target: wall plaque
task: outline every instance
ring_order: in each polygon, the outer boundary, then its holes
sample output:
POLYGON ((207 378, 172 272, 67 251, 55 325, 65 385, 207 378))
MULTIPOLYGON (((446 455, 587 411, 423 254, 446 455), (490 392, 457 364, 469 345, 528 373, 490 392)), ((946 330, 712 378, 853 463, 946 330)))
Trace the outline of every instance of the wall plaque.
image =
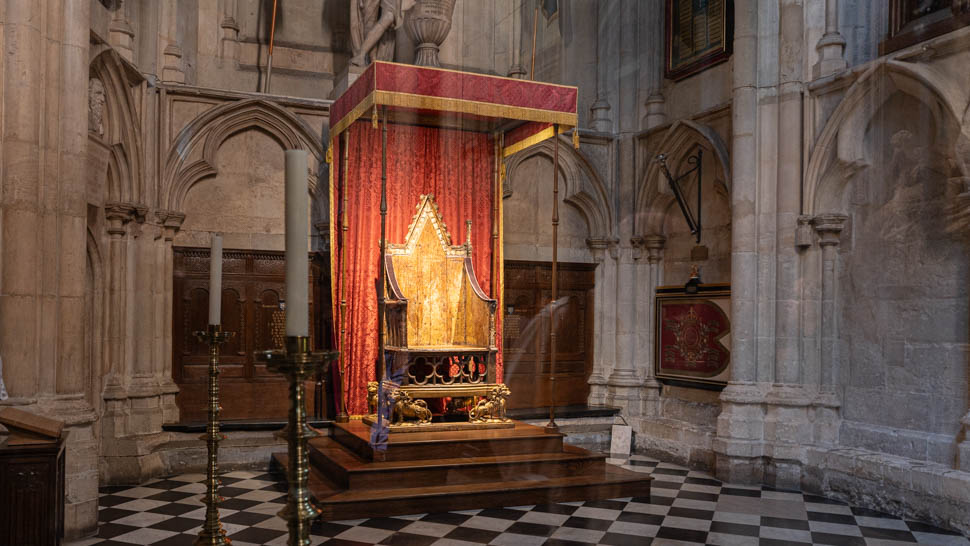
POLYGON ((730 369, 730 287, 726 284, 696 285, 696 292, 688 293, 683 286, 658 287, 656 298, 656 338, 655 371, 657 378, 709 384, 722 385, 728 382, 730 369))
POLYGON ((665 77, 677 81, 681 80, 729 59, 733 38, 733 2, 729 0, 666 0, 665 21, 665 77))

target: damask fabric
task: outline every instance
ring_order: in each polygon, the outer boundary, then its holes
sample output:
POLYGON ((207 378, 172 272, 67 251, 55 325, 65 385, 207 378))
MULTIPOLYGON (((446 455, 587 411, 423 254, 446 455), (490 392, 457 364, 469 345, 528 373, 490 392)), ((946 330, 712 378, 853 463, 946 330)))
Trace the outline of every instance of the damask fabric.
MULTIPOLYGON (((432 193, 454 244, 465 243, 465 220, 472 220, 473 263, 479 284, 490 297, 496 297, 490 290, 492 255, 492 223, 494 190, 494 142, 488 134, 406 125, 389 125, 387 140, 387 238, 390 243, 403 243, 421 195, 432 193)), ((380 230, 381 166, 381 130, 373 128, 369 122, 361 121, 349 127, 348 184, 348 219, 346 267, 340 265, 342 231, 338 230, 333 255, 336 259, 333 273, 335 291, 345 286, 347 306, 346 339, 338 345, 344 353, 347 370, 344 385, 348 393, 348 414, 366 413, 366 383, 375 379, 378 347, 377 290, 380 230), (346 282, 341 283, 341 270, 346 272, 346 282)), ((340 162, 342 155, 338 142, 333 157, 338 169, 334 182, 336 218, 340 218, 342 205, 340 162)), ((337 293, 334 298, 334 317, 339 319, 341 295, 337 293)), ((497 372, 501 376, 501 363, 497 372)))

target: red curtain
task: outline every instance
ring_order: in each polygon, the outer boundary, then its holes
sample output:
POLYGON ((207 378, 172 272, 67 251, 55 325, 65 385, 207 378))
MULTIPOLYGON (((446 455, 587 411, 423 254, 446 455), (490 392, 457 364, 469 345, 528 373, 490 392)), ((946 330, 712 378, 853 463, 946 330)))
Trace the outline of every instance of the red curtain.
MULTIPOLYGON (((490 297, 495 297, 490 291, 494 186, 494 141, 488 134, 418 126, 389 124, 387 139, 387 239, 389 243, 403 243, 420 195, 432 193, 454 244, 464 243, 466 233, 465 220, 472 219, 473 264, 479 283, 490 297)), ((343 353, 347 372, 341 383, 348 391, 348 413, 353 415, 366 413, 366 383, 375 380, 378 340, 376 281, 378 274, 380 228, 381 158, 381 130, 361 120, 348 128, 348 220, 346 268, 336 265, 334 287, 339 293, 341 269, 345 269, 347 310, 346 323, 347 334, 340 347, 343 353)), ((340 161, 343 151, 335 144, 333 165, 337 167, 334 179, 337 217, 331 221, 338 231, 342 206, 340 161)), ((339 230, 334 256, 339 260, 342 254, 339 230)), ((341 295, 336 293, 334 316, 338 321, 341 295)), ((501 377, 500 359, 497 377, 501 377)))

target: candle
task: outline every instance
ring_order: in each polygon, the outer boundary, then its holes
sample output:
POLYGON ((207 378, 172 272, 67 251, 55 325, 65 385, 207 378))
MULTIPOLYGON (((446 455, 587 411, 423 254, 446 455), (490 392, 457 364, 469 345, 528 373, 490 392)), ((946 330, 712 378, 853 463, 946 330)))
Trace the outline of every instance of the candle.
POLYGON ((303 150, 286 150, 285 155, 285 190, 286 300, 286 336, 308 336, 308 232, 309 226, 307 172, 307 153, 303 150))
POLYGON ((209 325, 219 325, 221 321, 222 270, 223 241, 221 234, 213 233, 211 237, 210 264, 209 301, 209 325))

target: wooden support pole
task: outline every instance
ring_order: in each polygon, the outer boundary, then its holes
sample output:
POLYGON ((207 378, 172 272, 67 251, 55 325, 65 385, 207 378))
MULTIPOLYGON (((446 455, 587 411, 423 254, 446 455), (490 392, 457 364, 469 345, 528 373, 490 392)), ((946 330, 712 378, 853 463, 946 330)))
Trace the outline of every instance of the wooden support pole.
POLYGON ((340 182, 342 203, 341 208, 340 263, 340 303, 339 330, 340 340, 338 344, 339 349, 340 391, 341 408, 336 418, 336 422, 349 422, 349 415, 347 409, 348 398, 347 389, 349 382, 346 378, 346 365, 348 361, 346 331, 347 309, 346 284, 347 238, 349 229, 348 208, 349 201, 347 180, 348 176, 350 130, 349 128, 341 134, 340 165, 340 182))
POLYGON ((549 334, 550 342, 550 421, 545 427, 545 431, 551 433, 558 433, 559 429, 555 421, 556 393, 556 367, 557 345, 556 320, 558 301, 558 226, 559 222, 558 199, 559 147, 559 125, 554 123, 554 155, 552 233, 552 302, 550 308, 550 330, 549 334))
POLYGON ((378 328, 379 344, 377 378, 381 382, 386 374, 384 369, 386 365, 384 333, 385 323, 385 271, 386 237, 387 195, 387 112, 386 107, 381 107, 382 121, 381 132, 381 195, 380 208, 381 222, 378 288, 378 328))

